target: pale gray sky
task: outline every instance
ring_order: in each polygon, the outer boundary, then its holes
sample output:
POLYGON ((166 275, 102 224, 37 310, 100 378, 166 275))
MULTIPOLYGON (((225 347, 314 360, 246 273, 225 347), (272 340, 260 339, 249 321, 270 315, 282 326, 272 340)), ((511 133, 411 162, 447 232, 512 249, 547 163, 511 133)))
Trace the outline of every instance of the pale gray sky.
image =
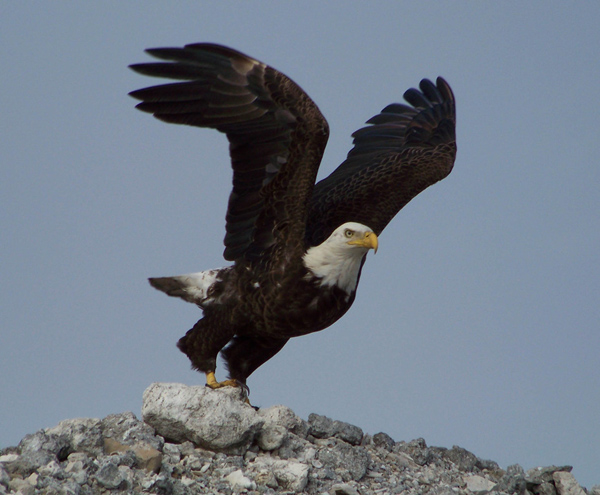
POLYGON ((457 98, 459 152, 453 173, 408 204, 380 237, 380 250, 365 265, 356 304, 344 318, 324 332, 296 339, 249 379, 254 405, 286 404, 305 419, 311 411, 355 424, 371 433, 388 432, 396 441, 424 437, 429 445, 459 445, 504 465, 573 464, 575 477, 587 487, 600 482, 600 331, 599 101, 600 59, 600 3, 516 2, 243 2, 10 2, 0 7, 0 102, 2 107, 0 161, 0 270, 4 288, 0 316, 0 447, 15 444, 26 434, 73 417, 101 417, 130 409, 139 415, 143 390, 152 382, 204 383, 174 344, 202 315, 196 307, 160 294, 148 285, 145 278, 222 267, 224 216, 230 181, 226 139, 215 131, 169 126, 135 110, 129 91, 159 82, 128 71, 127 64, 149 61, 142 49, 204 41, 229 45, 283 70, 311 95, 329 121, 332 136, 321 168, 323 177, 342 161, 351 146, 350 134, 423 77, 445 76, 457 98))

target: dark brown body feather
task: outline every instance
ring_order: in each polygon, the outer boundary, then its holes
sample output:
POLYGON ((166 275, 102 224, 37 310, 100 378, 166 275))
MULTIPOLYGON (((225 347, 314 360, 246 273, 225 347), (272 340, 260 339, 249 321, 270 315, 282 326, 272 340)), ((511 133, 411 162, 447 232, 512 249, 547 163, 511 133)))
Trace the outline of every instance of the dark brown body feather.
POLYGON ((178 347, 190 357, 193 367, 201 371, 215 370, 217 353, 231 340, 230 345, 223 351, 230 377, 244 383, 252 372, 281 349, 290 338, 322 330, 337 321, 350 307, 356 294, 350 296, 337 287, 321 288, 314 277, 307 279, 308 270, 302 266, 297 273, 289 272, 282 277, 275 271, 260 269, 252 262, 240 262, 223 277, 223 281, 214 286, 216 302, 204 308, 204 316, 179 342, 178 347))
POLYGON ((232 49, 210 44, 197 44, 179 48, 150 49, 147 53, 169 62, 133 65, 133 69, 143 74, 184 81, 133 91, 131 95, 143 101, 137 107, 167 122, 214 128, 227 134, 233 170, 233 186, 227 212, 224 258, 235 262, 234 268, 222 271, 222 280, 211 288, 215 302, 204 308, 204 316, 177 344, 199 371, 215 371, 217 353, 230 343, 223 352, 231 377, 243 382, 259 366, 279 351, 289 338, 324 329, 342 316, 352 304, 356 293, 349 294, 336 287, 322 288, 303 264, 302 258, 308 248, 320 244, 341 224, 351 221, 366 225, 379 234, 399 210, 421 191, 450 174, 456 154, 454 97, 446 82, 439 77, 436 84, 423 79, 419 91, 411 88, 404 97, 412 106, 393 104, 368 121, 370 125, 354 133, 354 146, 347 158, 330 176, 315 185, 315 179, 328 137, 328 126, 316 105, 295 83, 278 71, 232 49))

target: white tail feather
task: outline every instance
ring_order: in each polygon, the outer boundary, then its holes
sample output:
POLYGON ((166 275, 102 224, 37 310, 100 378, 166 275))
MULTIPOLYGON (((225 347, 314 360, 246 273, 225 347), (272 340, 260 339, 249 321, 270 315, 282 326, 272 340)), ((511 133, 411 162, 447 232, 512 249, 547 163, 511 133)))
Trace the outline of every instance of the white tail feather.
POLYGON ((208 295, 209 288, 219 280, 219 276, 223 269, 214 269, 205 271, 170 277, 150 278, 149 281, 153 287, 173 297, 178 297, 188 302, 202 306, 208 305, 213 301, 208 295))

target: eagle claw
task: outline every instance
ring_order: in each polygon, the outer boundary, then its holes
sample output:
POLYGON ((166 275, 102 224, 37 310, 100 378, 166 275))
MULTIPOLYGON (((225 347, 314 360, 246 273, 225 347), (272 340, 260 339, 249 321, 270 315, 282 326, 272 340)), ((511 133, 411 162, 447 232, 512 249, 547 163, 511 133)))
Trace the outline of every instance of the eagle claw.
POLYGON ((219 382, 216 380, 214 372, 206 372, 206 386, 212 389, 217 389, 229 386, 241 388, 243 391, 246 398, 249 394, 249 389, 247 385, 235 379, 230 379, 219 382))

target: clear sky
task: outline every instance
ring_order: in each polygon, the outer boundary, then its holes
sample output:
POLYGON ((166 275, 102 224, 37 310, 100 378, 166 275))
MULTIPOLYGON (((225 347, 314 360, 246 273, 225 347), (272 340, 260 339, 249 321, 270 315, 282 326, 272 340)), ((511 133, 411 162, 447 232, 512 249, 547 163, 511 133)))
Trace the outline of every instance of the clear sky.
POLYGON ((132 409, 139 417, 143 390, 153 382, 205 383, 174 345, 202 314, 196 307, 153 290, 146 277, 172 275, 223 266, 224 213, 231 180, 226 139, 217 132, 164 124, 136 110, 127 92, 159 82, 133 73, 126 65, 150 60, 142 49, 206 41, 230 45, 282 70, 310 94, 330 122, 331 136, 321 169, 322 178, 343 160, 351 145, 350 134, 423 77, 445 76, 457 95, 458 155, 453 174, 414 199, 383 232, 377 256, 368 255, 354 308, 340 321, 324 332, 296 339, 250 378, 251 401, 260 407, 283 403, 306 419, 311 411, 353 423, 373 434, 383 430, 398 441, 424 437, 430 446, 461 446, 504 466, 573 465, 576 478, 587 487, 600 483, 600 199, 600 117, 600 2, 501 2, 108 2, 4 2, 0 8, 0 179, 0 270, 3 289, 0 301, 0 447, 17 443, 24 435, 73 417, 98 417, 132 409))

